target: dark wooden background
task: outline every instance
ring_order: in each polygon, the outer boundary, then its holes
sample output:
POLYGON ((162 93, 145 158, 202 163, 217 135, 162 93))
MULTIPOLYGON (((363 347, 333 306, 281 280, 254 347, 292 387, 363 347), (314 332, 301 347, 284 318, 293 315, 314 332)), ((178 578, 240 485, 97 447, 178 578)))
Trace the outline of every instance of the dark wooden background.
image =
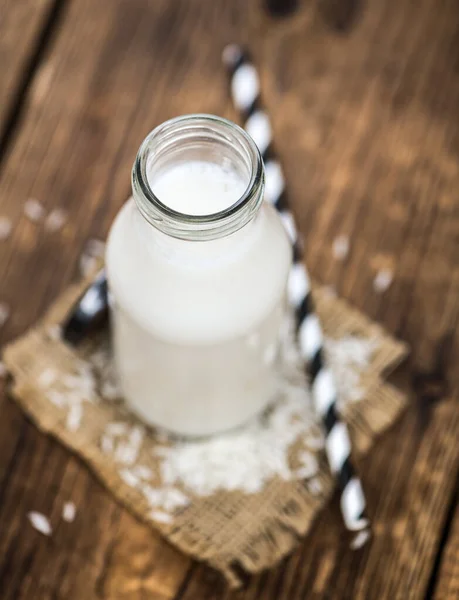
POLYGON ((458 0, 361 0, 353 21, 337 32, 334 18, 347 0, 300 0, 297 14, 279 22, 262 12, 259 0, 0 0, 0 214, 13 219, 12 237, 0 243, 0 299, 12 307, 11 317, 1 331, 2 344, 25 330, 77 274, 78 258, 88 237, 104 237, 115 214, 129 193, 129 170, 143 135, 163 120, 181 113, 210 112, 234 118, 220 57, 223 45, 232 41, 248 43, 261 70, 264 98, 272 116, 275 136, 288 179, 294 208, 305 243, 308 268, 318 280, 336 286, 340 294, 412 345, 412 360, 406 373, 411 387, 410 409, 360 465, 374 523, 373 545, 353 554, 345 544, 336 501, 321 514, 313 530, 293 555, 272 571, 251 579, 246 590, 230 594, 217 574, 179 554, 115 502, 83 464, 53 440, 39 433, 5 394, 0 396, 0 599, 14 599, 247 600, 459 598, 459 514, 458 503, 459 429, 459 336, 457 332, 459 279, 459 10, 458 0), (33 196, 48 209, 62 205, 71 217, 63 230, 52 235, 23 217, 23 203, 33 196), (31 509, 50 515, 55 534, 48 539, 32 529, 25 516, 31 509), (376 294, 371 283, 380 267, 394 269, 394 282, 385 294, 376 294), (345 263, 333 259, 332 241, 340 233, 351 237, 351 251, 345 263), (59 523, 63 501, 74 500, 79 511, 73 525, 59 523))

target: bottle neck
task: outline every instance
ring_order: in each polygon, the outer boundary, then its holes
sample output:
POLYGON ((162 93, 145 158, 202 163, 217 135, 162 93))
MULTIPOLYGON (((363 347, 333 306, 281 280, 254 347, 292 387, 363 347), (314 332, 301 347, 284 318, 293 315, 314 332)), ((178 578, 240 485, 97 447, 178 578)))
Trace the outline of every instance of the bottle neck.
MULTIPOLYGON (((258 212, 263 198, 264 182, 264 171, 261 156, 252 139, 234 123, 211 115, 192 115, 174 119, 163 124, 149 134, 140 147, 132 172, 133 196, 140 212, 147 222, 167 236, 188 241, 206 241, 220 239, 233 234, 248 224, 258 212), (218 211, 199 214, 180 212, 169 205, 155 191, 155 182, 168 170, 197 163, 208 164, 211 168, 234 172, 243 183, 244 193, 237 195, 231 205, 218 211)), ((190 188, 185 184, 181 192, 190 196, 190 200, 203 192, 205 183, 190 180, 190 188)), ((212 193, 218 195, 218 187, 212 193)))
POLYGON ((260 210, 249 222, 230 234, 210 239, 196 241, 174 237, 151 225, 139 212, 133 203, 132 208, 132 223, 136 237, 140 241, 143 248, 155 258, 161 257, 162 261, 173 263, 185 269, 204 269, 214 267, 220 269, 223 265, 243 260, 244 255, 248 253, 252 245, 257 244, 259 236, 262 234, 264 222, 266 218, 264 211, 260 210))

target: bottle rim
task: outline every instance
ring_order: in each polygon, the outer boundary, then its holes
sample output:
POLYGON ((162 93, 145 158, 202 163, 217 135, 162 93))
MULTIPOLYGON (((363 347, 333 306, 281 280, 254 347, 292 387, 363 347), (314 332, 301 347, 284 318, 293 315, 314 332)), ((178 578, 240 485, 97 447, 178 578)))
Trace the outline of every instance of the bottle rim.
POLYGON ((150 132, 140 146, 132 170, 132 186, 134 198, 138 208, 145 219, 162 232, 177 238, 200 241, 222 237, 233 233, 244 226, 255 216, 262 202, 264 187, 264 169, 261 155, 253 139, 240 127, 231 121, 224 118, 208 114, 192 114, 176 117, 163 123, 150 132), (150 185, 147 173, 151 160, 157 160, 181 144, 195 144, 202 143, 220 145, 223 151, 237 154, 238 160, 244 160, 249 173, 249 181, 244 193, 231 205, 223 210, 203 215, 196 215, 179 212, 164 204, 155 194, 150 185))

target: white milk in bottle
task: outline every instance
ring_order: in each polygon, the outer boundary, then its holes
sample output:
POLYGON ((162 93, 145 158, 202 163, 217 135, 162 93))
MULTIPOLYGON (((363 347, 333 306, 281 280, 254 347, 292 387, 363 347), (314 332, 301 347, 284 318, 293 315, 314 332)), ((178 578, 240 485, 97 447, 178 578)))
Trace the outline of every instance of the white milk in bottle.
POLYGON ((107 245, 106 268, 112 300, 112 325, 116 365, 124 395, 131 408, 149 424, 160 426, 176 434, 195 436, 213 434, 239 426, 261 411, 272 401, 275 390, 275 366, 279 344, 279 332, 284 315, 287 278, 291 260, 290 245, 276 211, 263 201, 264 173, 261 157, 253 141, 241 128, 226 120, 208 115, 191 115, 168 121, 150 133, 140 148, 133 170, 133 197, 122 207, 112 227, 107 245))

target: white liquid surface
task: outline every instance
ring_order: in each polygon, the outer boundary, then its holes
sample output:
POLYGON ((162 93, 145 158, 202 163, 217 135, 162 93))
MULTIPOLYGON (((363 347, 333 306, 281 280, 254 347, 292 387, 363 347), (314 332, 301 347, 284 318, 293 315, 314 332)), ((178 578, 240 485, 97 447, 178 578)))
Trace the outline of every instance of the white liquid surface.
POLYGON ((191 215, 207 215, 219 212, 235 204, 243 194, 247 185, 238 173, 231 169, 226 169, 216 164, 202 161, 191 161, 186 163, 179 164, 165 170, 149 179, 150 186, 158 199, 164 204, 175 211, 191 215))
MULTIPOLYGON (((290 245, 276 211, 270 205, 263 205, 255 219, 237 232, 224 238, 202 242, 183 241, 165 235, 146 222, 130 199, 121 210, 114 223, 108 240, 106 262, 108 281, 113 298, 112 317, 115 357, 123 391, 130 406, 147 422, 183 435, 208 435, 239 426, 261 411, 272 401, 275 390, 274 367, 277 355, 279 330, 283 320, 286 282, 291 259, 290 245)), ((246 186, 236 173, 211 165, 193 162, 179 165, 160 173, 150 184, 159 199, 172 208, 190 214, 204 214, 224 209, 238 201, 246 186)))

